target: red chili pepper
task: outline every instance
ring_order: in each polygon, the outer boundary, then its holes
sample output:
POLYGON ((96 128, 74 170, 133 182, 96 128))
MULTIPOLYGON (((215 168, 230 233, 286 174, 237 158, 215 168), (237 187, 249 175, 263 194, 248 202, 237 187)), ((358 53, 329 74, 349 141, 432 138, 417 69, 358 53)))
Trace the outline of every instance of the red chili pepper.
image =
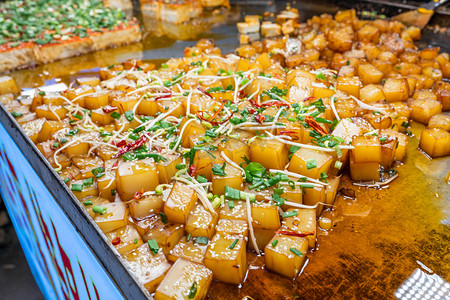
POLYGON ((314 120, 314 118, 310 116, 306 116, 305 118, 305 122, 316 131, 323 136, 328 134, 327 133, 327 132, 322 128, 318 122, 314 120))
POLYGON ((122 147, 114 157, 115 158, 125 153, 138 148, 142 146, 148 139, 146 136, 141 136, 141 138, 136 141, 132 143, 130 143, 122 147))
POLYGON ((159 146, 155 145, 153 146, 157 152, 162 152, 162 148, 159 146))
POLYGON ((189 172, 188 172, 190 176, 194 176, 196 171, 196 167, 193 165, 191 165, 189 169, 189 172))
POLYGON ((259 114, 255 116, 255 120, 262 125, 263 121, 267 118, 266 117, 259 114))
POLYGON ((157 101, 161 99, 167 98, 171 98, 172 97, 172 93, 173 92, 169 91, 169 94, 159 96, 155 98, 155 101, 157 101))
POLYGON ((239 91, 238 95, 240 98, 244 98, 246 95, 244 91, 239 91))
POLYGON ((120 160, 116 160, 116 162, 112 165, 111 169, 114 169, 118 167, 119 161, 120 160))
POLYGON ((262 107, 277 106, 277 107, 284 106, 288 107, 291 106, 287 103, 280 101, 269 101, 271 102, 266 102, 260 105, 262 107))
POLYGON ((199 90, 203 93, 211 98, 213 98, 213 96, 202 88, 200 87, 198 87, 198 91, 199 90))
POLYGON ((112 245, 116 246, 116 245, 120 244, 121 240, 120 237, 115 237, 112 241, 112 245))
POLYGON ((142 198, 142 197, 145 192, 143 188, 142 187, 141 191, 136 192, 133 198, 133 199, 137 200, 142 198))
POLYGON ((298 132, 290 130, 286 130, 288 131, 281 131, 279 132, 281 136, 282 135, 289 135, 298 133, 298 132))
POLYGON ((103 112, 108 113, 112 112, 118 109, 118 108, 114 106, 107 105, 102 108, 103 112))
POLYGON ((315 231, 303 233, 299 233, 291 231, 275 231, 275 233, 280 234, 291 236, 304 237, 312 235, 316 234, 315 233, 315 231))
POLYGON ((262 106, 260 105, 254 100, 249 100, 249 101, 254 107, 259 108, 262 106))
POLYGON ((302 100, 305 102, 306 101, 312 100, 317 98, 312 96, 310 97, 308 97, 302 100))
POLYGON ((251 114, 253 114, 257 111, 256 110, 252 108, 248 108, 248 112, 251 114))

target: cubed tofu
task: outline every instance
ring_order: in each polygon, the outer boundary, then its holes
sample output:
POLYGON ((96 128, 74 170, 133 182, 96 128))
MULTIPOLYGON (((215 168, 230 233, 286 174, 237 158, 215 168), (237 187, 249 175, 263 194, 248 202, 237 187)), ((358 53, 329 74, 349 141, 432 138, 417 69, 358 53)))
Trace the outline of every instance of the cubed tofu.
POLYGON ((351 152, 351 156, 355 163, 374 162, 381 162, 381 147, 380 142, 377 136, 367 135, 365 136, 354 136, 352 140, 352 144, 354 147, 351 152))
POLYGON ((284 169, 284 168, 288 162, 288 151, 283 142, 275 140, 271 140, 255 139, 250 145, 250 149, 251 157, 253 162, 257 162, 261 164, 268 169, 284 169))
POLYGON ((213 275, 214 279, 223 282, 233 284, 240 284, 244 281, 247 270, 246 247, 246 241, 244 237, 239 235, 228 235, 216 234, 210 242, 204 260, 204 265, 213 271, 213 275))
POLYGON ((140 192, 141 190, 148 191, 154 191, 159 184, 159 180, 156 167, 153 159, 147 157, 147 159, 124 162, 120 163, 116 171, 117 185, 118 192, 122 200, 125 201, 131 200, 134 196, 136 192, 140 192))
POLYGON ((151 217, 147 231, 143 237, 144 241, 152 240, 154 239, 158 243, 159 247, 163 249, 164 254, 167 255, 175 246, 184 235, 185 231, 185 227, 184 224, 179 224, 170 222, 164 223, 161 218, 154 216, 156 217, 151 217))
POLYGON ((98 188, 96 182, 91 183, 93 184, 86 185, 83 180, 77 180, 75 181, 71 181, 70 187, 73 193, 77 199, 83 199, 90 196, 98 196, 99 194, 98 188), (81 186, 81 191, 80 189, 81 186))
POLYGON ((304 195, 303 196, 303 204, 312 206, 317 205, 316 207, 316 211, 318 216, 322 213, 323 209, 323 205, 318 203, 324 203, 326 198, 326 193, 325 195, 326 190, 325 187, 319 186, 315 186, 313 187, 303 188, 304 195))
POLYGON ((162 251, 155 254, 153 254, 149 247, 150 246, 146 243, 132 251, 125 254, 123 256, 133 273, 137 278, 145 287, 150 293, 153 293, 163 279, 166 272, 170 269, 171 265, 170 265, 162 251))
POLYGON ((251 206, 252 224, 254 229, 260 229, 275 230, 279 228, 281 224, 278 211, 278 207, 273 204, 267 203, 260 203, 262 204, 253 203, 251 206))
POLYGON ((109 203, 111 202, 107 199, 100 197, 93 196, 89 196, 89 197, 82 199, 80 201, 84 206, 86 210, 93 220, 95 218, 96 214, 92 209, 94 206, 102 206, 105 204, 109 203))
POLYGON ((156 290, 155 295, 155 300, 186 299, 194 299, 198 300, 205 299, 212 281, 213 276, 213 272, 203 265, 183 259, 178 259, 166 275, 156 290))
POLYGON ((65 118, 66 115, 68 111, 67 110, 64 106, 56 105, 55 106, 51 105, 42 105, 37 107, 36 107, 35 111, 37 118, 46 118, 47 120, 60 121, 65 118))
POLYGON ((270 22, 263 22, 261 25, 261 35, 264 37, 273 37, 281 35, 281 26, 278 24, 277 24, 270 22))
POLYGON ((109 92, 107 91, 99 91, 101 92, 96 92, 92 94, 88 95, 84 97, 85 107, 88 109, 92 110, 101 108, 109 104, 109 92))
POLYGON ((185 223, 198 198, 195 190, 189 187, 185 184, 178 182, 175 182, 169 195, 165 202, 164 207, 164 212, 167 216, 170 221, 180 223, 185 223))
POLYGON ((14 93, 19 93, 20 90, 19 89, 16 84, 15 79, 10 76, 1 76, 0 79, 0 95, 11 93, 16 94, 14 93))
POLYGON ((420 139, 419 146, 426 154, 433 158, 450 155, 450 133, 440 128, 427 128, 422 131, 420 139))
POLYGON ((395 137, 391 138, 390 138, 382 143, 381 146, 381 160, 380 164, 386 171, 390 168, 394 161, 395 156, 395 152, 398 141, 399 140, 395 137))
POLYGON ((407 139, 408 139, 406 135, 402 133, 400 133, 390 129, 383 129, 385 130, 381 130, 380 136, 387 136, 393 138, 397 138, 397 143, 395 147, 395 151, 394 160, 397 161, 403 161, 406 154, 407 139))
POLYGON ((135 227, 131 225, 127 225, 127 226, 119 228, 110 232, 106 233, 107 238, 111 241, 112 245, 116 248, 120 255, 131 251, 135 249, 143 244, 143 242, 138 232, 135 227))
POLYGON ((326 196, 325 201, 328 205, 329 204, 333 205, 335 200, 339 185, 341 177, 339 176, 337 176, 333 178, 328 180, 328 184, 326 187, 326 196))
POLYGON ((156 164, 156 167, 158 171, 159 182, 162 183, 169 184, 172 180, 172 176, 173 178, 178 170, 177 167, 176 169, 177 164, 181 164, 183 162, 182 158, 180 154, 165 154, 164 157, 166 159, 165 161, 161 160, 156 164))
POLYGON ((219 144, 218 149, 219 151, 223 151, 227 157, 237 164, 243 163, 244 161, 243 157, 246 156, 245 157, 249 158, 250 156, 249 146, 244 142, 238 139, 231 138, 229 139, 223 143, 219 144))
POLYGON ((94 220, 103 232, 107 233, 119 228, 123 227, 127 225, 128 209, 125 203, 121 202, 114 202, 112 203, 107 203, 102 205, 101 207, 105 208, 106 212, 104 214, 96 213, 94 220))
POLYGON ((410 105, 412 109, 411 118, 416 121, 424 124, 428 124, 428 120, 429 121, 433 115, 440 114, 442 111, 442 104, 438 101, 430 99, 418 99, 413 101, 410 105))
POLYGON ((200 236, 204 236, 208 237, 208 240, 212 238, 215 232, 215 228, 218 220, 218 215, 212 213, 206 209, 204 207, 201 203, 197 203, 197 205, 193 208, 186 221, 186 232, 191 234, 193 237, 200 236))
POLYGON ((245 237, 248 237, 248 225, 247 221, 240 220, 226 219, 219 219, 219 220, 216 226, 216 233, 222 234, 225 235, 241 235, 245 237))
POLYGON ((293 232, 305 235, 308 241, 309 248, 314 248, 316 243, 316 218, 317 214, 315 209, 304 209, 292 208, 294 209, 289 209, 285 212, 297 212, 296 216, 284 217, 283 219, 282 226, 281 230, 293 231, 293 232))
POLYGON ((362 86, 362 82, 361 82, 360 78, 355 76, 356 77, 338 77, 336 85, 336 89, 348 93, 348 94, 358 98, 359 97, 359 93, 362 86))
POLYGON ((431 128, 440 128, 447 131, 450 131, 450 117, 449 115, 441 114, 436 114, 431 117, 428 123, 428 127, 431 128))
MULTIPOLYGON (((379 168, 380 167, 379 162, 361 162, 357 163, 353 161, 353 157, 351 155, 350 160, 350 172, 352 180, 357 181, 379 181, 380 177, 380 173, 379 168)), ((381 146, 380 148, 380 154, 381 152, 381 146)))
POLYGON ((110 171, 105 173, 105 175, 100 178, 97 179, 97 185, 99 193, 100 196, 109 200, 112 201, 115 199, 116 189, 116 176, 115 171, 110 171))
POLYGON ((269 242, 264 249, 265 255, 265 264, 266 268, 285 277, 293 279, 297 276, 304 262, 308 248, 308 242, 305 237, 288 236, 277 234, 269 242))
POLYGON ((379 84, 383 78, 384 74, 374 66, 370 64, 362 64, 358 66, 358 74, 361 79, 362 83, 366 85, 369 84, 379 84))
POLYGON ((383 90, 386 100, 389 102, 405 101, 408 99, 409 95, 409 87, 408 80, 405 78, 387 78, 383 86, 383 90))
POLYGON ((260 24, 259 21, 257 22, 238 22, 237 24, 237 28, 240 34, 246 34, 259 32, 260 28, 260 24))
POLYGON ((226 200, 219 214, 219 218, 221 219, 240 220, 247 221, 247 208, 246 203, 245 201, 235 200, 226 200))
POLYGON ((221 195, 224 194, 225 186, 232 187, 230 188, 241 190, 243 189, 243 180, 242 171, 235 167, 230 164, 226 163, 225 168, 225 176, 217 175, 212 174, 212 192, 217 195, 221 195))
POLYGON ((210 151, 198 150, 195 154, 193 164, 195 166, 196 174, 201 175, 208 179, 208 181, 212 181, 212 166, 215 164, 221 164, 221 165, 225 162, 224 160, 218 151, 210 151))
POLYGON ((169 251, 168 257, 169 261, 174 262, 180 258, 188 260, 194 262, 199 263, 203 263, 204 258, 207 249, 207 245, 200 243, 196 243, 194 238, 189 237, 189 241, 186 237, 183 237, 175 246, 172 250, 169 251))
POLYGON ((359 96, 361 101, 368 103, 381 101, 385 99, 385 95, 384 95, 382 87, 373 84, 369 84, 360 89, 360 94, 359 96))
POLYGON ((152 214, 160 212, 163 209, 164 203, 162 195, 149 195, 141 198, 132 200, 129 204, 130 212, 134 219, 139 219, 144 218, 152 214))
POLYGON ((288 171, 300 174, 304 176, 316 179, 319 179, 323 172, 327 173, 329 169, 333 160, 332 156, 323 152, 306 148, 302 148, 296 151, 292 157, 288 167, 288 171))

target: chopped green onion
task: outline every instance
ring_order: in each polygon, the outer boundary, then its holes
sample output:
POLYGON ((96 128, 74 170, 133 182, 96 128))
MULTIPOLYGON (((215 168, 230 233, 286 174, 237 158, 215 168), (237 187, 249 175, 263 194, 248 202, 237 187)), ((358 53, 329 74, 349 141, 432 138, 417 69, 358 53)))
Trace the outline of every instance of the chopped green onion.
POLYGON ((176 165, 176 169, 181 170, 181 169, 185 169, 186 168, 186 164, 185 164, 181 163, 183 164, 178 164, 176 165))
POLYGON ((230 200, 228 202, 228 206, 231 211, 235 206, 234 201, 230 200))
POLYGON ((158 243, 157 243, 156 239, 152 239, 147 241, 151 251, 152 251, 152 253, 156 255, 158 253, 159 249, 158 243))
POLYGON ((290 248, 290 251, 296 255, 296 256, 301 257, 303 256, 303 253, 297 249, 295 248, 290 248))
POLYGON ((83 186, 85 187, 92 186, 93 184, 93 177, 86 179, 83 180, 83 186))
POLYGON ((110 115, 111 117, 117 120, 118 119, 120 119, 121 115, 119 112, 112 112, 110 115))
POLYGON ((297 211, 293 210, 293 211, 284 212, 283 215, 284 218, 292 217, 297 216, 298 212, 297 214, 297 211))
POLYGON ((229 247, 230 250, 233 250, 238 242, 239 242, 239 239, 235 239, 234 241, 229 247))
POLYGON ((318 167, 317 166, 317 164, 316 159, 311 159, 306 162, 306 166, 308 170, 314 168, 318 167))
POLYGON ((199 183, 204 183, 208 182, 208 179, 201 175, 198 175, 196 179, 199 183))
POLYGON ((100 213, 98 214, 103 215, 107 212, 107 208, 102 206, 94 206, 93 205, 92 210, 95 213, 100 213))
POLYGON ((88 206, 93 205, 93 202, 91 200, 87 200, 87 201, 82 202, 84 206, 88 206))
POLYGON ((82 191, 83 187, 83 185, 81 184, 72 184, 71 189, 71 191, 82 191))
POLYGON ((191 235, 192 237, 191 233, 189 233, 186 239, 186 240, 188 243, 191 239, 191 235))
POLYGON ((197 236, 195 239, 195 243, 200 244, 207 245, 208 243, 208 238, 204 236, 197 236))
POLYGON ((11 115, 15 118, 17 118, 23 116, 23 114, 19 112, 13 111, 12 110, 11 115))
POLYGON ((136 237, 134 240, 134 244, 137 244, 138 243, 138 239, 136 237))
POLYGON ((159 212, 159 217, 160 215, 161 221, 165 224, 169 223, 168 222, 168 218, 167 215, 161 212, 159 212))
POLYGON ((278 240, 276 239, 274 240, 273 240, 271 244, 274 249, 278 243, 278 240))
POLYGON ((188 298, 190 299, 194 299, 197 293, 197 282, 194 282, 191 287, 189 291, 188 298))
POLYGON ((126 111, 125 114, 125 118, 130 122, 132 122, 134 119, 134 114, 132 110, 128 110, 130 111, 126 111))

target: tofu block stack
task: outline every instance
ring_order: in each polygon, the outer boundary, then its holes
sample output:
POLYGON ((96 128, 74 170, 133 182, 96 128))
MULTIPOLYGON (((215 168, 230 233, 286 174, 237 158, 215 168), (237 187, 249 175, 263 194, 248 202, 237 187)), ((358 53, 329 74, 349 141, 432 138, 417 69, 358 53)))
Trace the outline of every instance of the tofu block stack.
MULTIPOLYGON (((449 55, 436 48, 418 49, 412 42, 420 38, 420 30, 394 21, 357 19, 354 9, 332 15, 325 14, 294 25, 293 36, 287 35, 252 43, 238 48, 235 54, 222 55, 212 40, 200 40, 195 46, 186 48, 183 57, 170 59, 159 67, 139 60, 132 60, 102 68, 97 77, 80 78, 68 89, 57 94, 37 89, 33 96, 14 100, 19 90, 11 76, 0 77, 0 92, 5 106, 70 189, 81 205, 99 226, 142 283, 156 299, 204 299, 215 280, 234 285, 244 284, 248 273, 252 277, 248 256, 262 254, 266 270, 290 279, 298 277, 306 258, 316 246, 317 232, 332 228, 331 220, 320 217, 323 210, 333 206, 342 174, 347 173, 357 185, 379 186, 394 183, 397 176, 396 164, 405 160, 410 123, 414 121, 429 125, 421 134, 420 148, 431 157, 449 156, 449 116, 442 111, 449 111, 450 85, 442 79, 450 79, 449 55)), ((252 24, 260 21, 252 17, 247 20, 252 24)))
POLYGON ((56 1, 43 0, 33 1, 24 1, 9 0, 0 5, 0 18, 1 22, 0 39, 0 72, 6 72, 14 69, 28 67, 40 64, 45 64, 57 60, 137 42, 141 40, 139 25, 136 20, 127 18, 125 14, 117 8, 106 7, 103 1, 87 1, 81 2, 72 0, 64 1, 60 0, 56 1))

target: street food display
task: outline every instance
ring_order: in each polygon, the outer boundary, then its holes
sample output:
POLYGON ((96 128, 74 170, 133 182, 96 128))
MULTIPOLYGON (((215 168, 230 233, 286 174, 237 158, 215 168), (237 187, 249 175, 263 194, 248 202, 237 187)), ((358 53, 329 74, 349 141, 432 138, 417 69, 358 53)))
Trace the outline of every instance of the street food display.
POLYGON ((137 21, 126 17, 125 13, 117 9, 106 7, 103 1, 52 1, 48 0, 28 1, 13 1, 5 1, 0 6, 0 72, 4 72, 19 68, 29 67, 39 64, 45 64, 53 61, 114 47, 137 42, 141 40, 141 33, 137 21))
POLYGON ((245 285, 246 274, 252 271, 249 252, 264 258, 264 269, 290 279, 298 276, 310 252, 315 248, 317 231, 331 229, 332 221, 320 214, 333 206, 343 172, 348 170, 355 186, 381 187, 401 176, 395 168, 405 157, 411 119, 427 125, 420 138, 420 149, 432 158, 450 155, 449 117, 441 112, 450 110, 450 84, 442 79, 450 78, 449 53, 440 53, 439 47, 419 49, 412 43, 420 38, 420 29, 389 20, 359 20, 354 10, 345 10, 333 15, 323 14, 300 24, 292 11, 269 25, 250 15, 239 27, 242 34, 251 33, 250 27, 267 28, 263 35, 271 38, 241 46, 232 54, 223 55, 212 39, 201 39, 194 47, 186 47, 183 58, 172 58, 160 66, 136 59, 101 68, 98 77, 80 77, 62 92, 50 92, 39 89, 30 97, 14 97, 19 91, 13 79, 7 75, 0 79, 0 92, 6 107, 117 250, 141 282, 156 299, 204 299, 213 280, 235 285, 245 285))

